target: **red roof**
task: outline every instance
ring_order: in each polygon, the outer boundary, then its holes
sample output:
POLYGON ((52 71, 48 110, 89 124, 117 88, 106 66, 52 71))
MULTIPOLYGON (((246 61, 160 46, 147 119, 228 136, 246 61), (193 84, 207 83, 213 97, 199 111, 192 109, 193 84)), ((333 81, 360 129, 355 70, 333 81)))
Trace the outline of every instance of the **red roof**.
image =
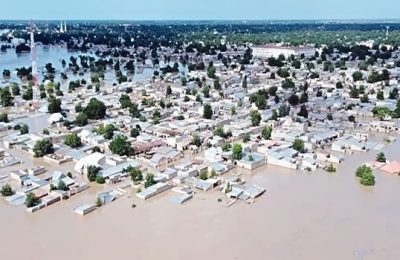
POLYGON ((392 161, 381 168, 379 168, 383 171, 390 173, 400 173, 400 162, 396 161, 392 161))

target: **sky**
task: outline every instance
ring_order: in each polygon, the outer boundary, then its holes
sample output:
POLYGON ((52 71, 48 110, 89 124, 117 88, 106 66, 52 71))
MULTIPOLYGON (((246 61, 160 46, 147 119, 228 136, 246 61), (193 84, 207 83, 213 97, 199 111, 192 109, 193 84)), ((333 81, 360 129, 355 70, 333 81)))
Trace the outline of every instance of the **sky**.
POLYGON ((67 0, 63 1, 57 0, 4 0, 0 14, 0 19, 23 20, 31 19, 42 20, 56 20, 61 19, 74 20, 78 19, 89 20, 283 20, 336 19, 400 19, 400 0, 277 0, 67 0))

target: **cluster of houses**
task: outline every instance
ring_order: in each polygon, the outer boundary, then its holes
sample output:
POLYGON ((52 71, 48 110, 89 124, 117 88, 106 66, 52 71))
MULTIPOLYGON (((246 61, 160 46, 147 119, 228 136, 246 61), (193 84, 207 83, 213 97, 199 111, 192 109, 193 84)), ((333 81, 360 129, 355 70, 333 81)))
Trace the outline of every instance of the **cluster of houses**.
POLYGON ((15 171, 11 171, 7 177, 18 184, 16 189, 14 195, 7 197, 6 199, 11 205, 18 206, 23 205, 26 200, 27 194, 32 193, 41 201, 36 205, 27 209, 31 213, 51 205, 62 200, 70 197, 83 191, 88 188, 87 183, 78 183, 71 175, 67 175, 61 172, 57 171, 50 173, 42 166, 38 166, 33 168, 15 171), (61 181, 65 186, 64 190, 56 189, 61 181))
MULTIPOLYGON (((51 140, 55 152, 44 156, 43 160, 54 168, 69 164, 76 175, 85 179, 89 166, 99 167, 98 176, 105 180, 106 185, 130 181, 128 168, 139 168, 146 174, 154 173, 155 184, 140 190, 136 195, 139 199, 147 199, 170 190, 176 195, 173 200, 177 205, 188 201, 197 190, 204 192, 220 187, 229 199, 254 199, 265 192, 265 188, 232 181, 232 172, 262 171, 262 166, 269 165, 296 170, 312 171, 342 162, 347 154, 383 149, 383 143, 370 138, 371 132, 383 134, 388 138, 399 133, 400 124, 388 115, 379 122, 372 111, 377 106, 396 109, 396 101, 388 97, 399 84, 400 68, 394 66, 396 51, 383 67, 378 61, 368 69, 381 73, 386 67, 390 75, 389 81, 371 83, 367 81, 368 73, 363 71, 361 80, 354 80, 352 74, 359 71, 357 61, 346 60, 346 69, 326 70, 323 62, 314 57, 317 52, 322 50, 308 47, 267 46, 253 46, 253 59, 251 63, 240 66, 226 66, 219 54, 198 56, 191 54, 190 59, 200 59, 208 65, 208 69, 165 74, 161 77, 150 77, 147 83, 131 81, 102 88, 100 92, 92 88, 82 87, 63 96, 61 105, 63 113, 46 114, 46 109, 39 110, 48 123, 41 125, 41 130, 22 134, 12 130, 12 124, 0 123, 0 133, 7 132, 2 137, 2 143, 6 150, 0 150, 0 167, 12 166, 22 161, 7 151, 15 149, 33 155, 33 149, 38 140, 51 140), (105 118, 93 121, 84 126, 72 124, 78 114, 77 105, 85 107, 93 97, 104 103, 107 110, 105 118), (113 155, 109 147, 113 139, 99 133, 96 129, 114 125, 113 136, 125 135, 133 151, 130 156, 113 155), (65 137, 72 133, 76 133, 83 145, 78 148, 71 148, 64 144, 65 137), (122 94, 126 95, 135 105, 141 116, 132 115, 131 107, 123 107, 120 101, 122 94), (285 59, 281 62, 289 75, 283 75, 282 68, 267 64, 270 57, 280 58, 281 53, 285 59), (351 87, 362 88, 368 100, 362 102, 351 94, 351 87), (234 158, 233 144, 240 144, 242 148, 240 158, 234 158), (296 68, 288 60, 302 55, 300 66, 296 68), (267 127, 271 128, 271 135, 264 139, 262 131, 267 127), (383 100, 374 94, 378 89, 383 91, 383 100), (302 141, 302 150, 294 146, 295 141, 302 141), (253 111, 259 114, 259 122, 254 122, 253 111), (205 105, 209 105, 211 115, 206 116, 205 105), (266 102, 254 102, 254 97, 266 102), (210 71, 215 68, 215 77, 210 71), (291 84, 284 86, 289 79, 291 84)), ((12 171, 9 177, 19 182, 22 188, 9 198, 10 203, 16 205, 23 203, 27 192, 35 192, 42 201, 33 211, 82 191, 88 184, 78 184, 75 180, 58 171, 45 178, 37 177, 34 170, 12 171), (68 187, 68 191, 50 190, 51 185, 62 180, 68 187)), ((97 197, 106 204, 121 196, 120 191, 111 188, 97 197)), ((231 59, 246 52, 246 47, 237 47, 220 54, 231 59)), ((85 214, 94 210, 93 204, 89 203, 75 209, 78 214, 85 214)), ((331 61, 347 57, 335 51, 331 61)))

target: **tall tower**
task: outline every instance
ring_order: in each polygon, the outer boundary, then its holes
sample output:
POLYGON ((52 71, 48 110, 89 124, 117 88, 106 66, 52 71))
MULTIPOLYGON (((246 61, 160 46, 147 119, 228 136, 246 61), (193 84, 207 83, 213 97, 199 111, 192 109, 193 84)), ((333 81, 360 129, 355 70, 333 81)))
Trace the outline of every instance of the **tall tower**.
POLYGON ((60 26, 60 31, 58 32, 63 33, 64 33, 64 29, 62 20, 61 19, 60 26))
POLYGON ((67 31, 67 28, 66 19, 64 22, 64 33, 68 32, 67 31))
POLYGON ((32 83, 33 99, 33 103, 37 106, 40 99, 40 95, 38 85, 38 77, 37 66, 36 51, 36 47, 34 37, 34 29, 35 31, 34 25, 32 20, 31 19, 29 33, 30 31, 30 44, 31 52, 32 72, 32 83))
POLYGON ((389 28, 391 27, 387 26, 386 27, 386 37, 388 40, 389 36, 389 28))

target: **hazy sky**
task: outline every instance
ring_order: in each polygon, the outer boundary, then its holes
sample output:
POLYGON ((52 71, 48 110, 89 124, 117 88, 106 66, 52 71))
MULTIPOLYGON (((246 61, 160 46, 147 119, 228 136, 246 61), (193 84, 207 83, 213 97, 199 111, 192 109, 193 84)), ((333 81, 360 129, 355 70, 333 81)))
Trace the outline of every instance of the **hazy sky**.
POLYGON ((116 19, 139 20, 168 20, 231 19, 237 20, 252 19, 370 19, 393 19, 400 18, 400 0, 278 0, 67 0, 63 1, 57 0, 4 0, 1 6, 0 19, 95 19, 99 20, 116 19))

